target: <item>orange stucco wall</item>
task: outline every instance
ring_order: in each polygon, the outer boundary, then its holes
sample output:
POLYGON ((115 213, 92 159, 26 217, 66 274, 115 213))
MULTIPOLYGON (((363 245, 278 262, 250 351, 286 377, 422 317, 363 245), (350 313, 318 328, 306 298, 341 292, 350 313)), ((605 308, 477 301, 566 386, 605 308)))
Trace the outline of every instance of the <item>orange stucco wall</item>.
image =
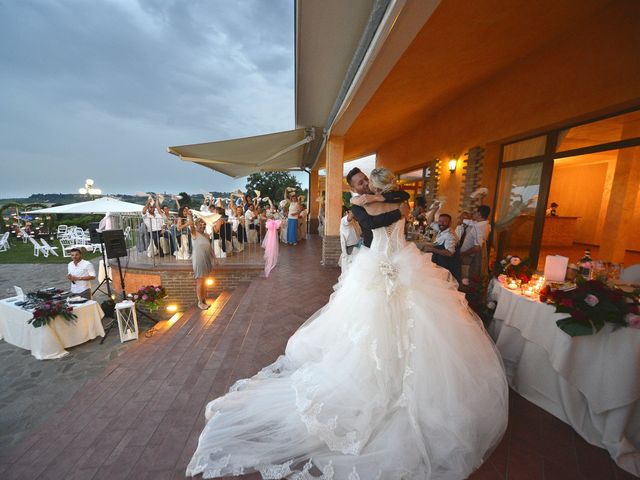
MULTIPOLYGON (((377 151, 377 164, 400 172, 421 166, 435 158, 439 158, 445 162, 475 146, 486 147, 485 165, 482 182, 494 194, 500 142, 538 132, 542 132, 580 120, 585 120, 631 106, 640 105, 640 30, 637 26, 640 2, 616 1, 585 24, 567 25, 566 33, 464 94, 441 110, 424 118, 417 127, 388 143, 380 146, 377 151)), ((462 173, 459 169, 453 176, 443 167, 440 183, 440 195, 447 197, 446 212, 456 215, 460 197, 462 173)))

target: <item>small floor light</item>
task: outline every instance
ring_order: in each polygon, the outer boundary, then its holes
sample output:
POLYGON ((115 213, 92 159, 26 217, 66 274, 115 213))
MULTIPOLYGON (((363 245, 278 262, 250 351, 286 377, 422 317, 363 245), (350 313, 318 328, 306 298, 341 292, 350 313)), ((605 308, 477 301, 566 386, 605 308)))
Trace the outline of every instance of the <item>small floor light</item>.
POLYGON ((175 313, 178 309, 178 306, 175 304, 171 304, 166 307, 166 310, 171 313, 175 313))
POLYGON ((448 163, 448 168, 451 173, 453 173, 456 171, 457 165, 457 159, 450 159, 448 163))
POLYGON ((214 279, 212 278, 207 278, 205 282, 205 283, 207 286, 211 286, 214 285, 214 279))

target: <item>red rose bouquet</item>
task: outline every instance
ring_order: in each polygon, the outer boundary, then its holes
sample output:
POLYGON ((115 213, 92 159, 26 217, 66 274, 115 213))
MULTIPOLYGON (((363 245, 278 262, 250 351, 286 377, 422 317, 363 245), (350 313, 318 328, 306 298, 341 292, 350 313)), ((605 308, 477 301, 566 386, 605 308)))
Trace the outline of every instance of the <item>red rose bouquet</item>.
POLYGON ((47 301, 41 303, 34 309, 32 318, 27 322, 36 328, 49 324, 56 316, 62 316, 65 320, 70 321, 78 317, 73 312, 73 307, 67 305, 60 301, 47 301))
POLYGON ((540 293, 540 301, 554 305, 557 313, 569 313, 568 317, 561 319, 556 322, 559 328, 571 336, 591 335, 601 330, 606 323, 611 323, 618 327, 625 327, 640 328, 638 318, 640 314, 639 291, 627 292, 609 287, 606 283, 599 280, 585 280, 579 277, 576 288, 568 291, 562 290, 554 290, 547 285, 540 293))

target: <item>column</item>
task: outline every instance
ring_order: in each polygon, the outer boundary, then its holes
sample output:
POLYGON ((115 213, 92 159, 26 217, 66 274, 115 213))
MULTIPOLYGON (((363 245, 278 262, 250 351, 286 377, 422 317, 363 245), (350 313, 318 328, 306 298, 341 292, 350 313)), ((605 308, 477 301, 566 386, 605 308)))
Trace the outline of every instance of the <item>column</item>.
POLYGON ((601 260, 620 263, 624 261, 626 246, 632 232, 632 219, 638 195, 638 185, 640 185, 640 147, 619 149, 607 211, 602 234, 602 241, 598 256, 601 260))
POLYGON ((326 179, 325 188, 326 192, 325 209, 325 234, 323 237, 323 244, 322 263, 326 266, 337 266, 341 252, 339 234, 339 229, 342 210, 343 161, 344 147, 344 138, 339 136, 331 136, 328 141, 326 147, 326 179))
POLYGON ((319 203, 317 198, 321 196, 321 192, 318 187, 318 177, 319 179, 318 169, 313 169, 309 175, 309 197, 308 201, 309 215, 309 233, 318 234, 318 223, 319 203))

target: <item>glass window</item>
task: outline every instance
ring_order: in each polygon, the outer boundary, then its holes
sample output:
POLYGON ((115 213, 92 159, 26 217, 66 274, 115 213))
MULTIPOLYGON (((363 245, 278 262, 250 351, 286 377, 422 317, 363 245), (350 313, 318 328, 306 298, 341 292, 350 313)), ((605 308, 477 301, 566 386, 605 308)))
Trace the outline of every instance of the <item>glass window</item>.
POLYGON ((537 137, 513 143, 504 145, 503 158, 503 162, 507 162, 540 156, 544 154, 546 146, 546 135, 537 137))
POLYGON ((559 132, 557 151, 560 152, 633 138, 640 137, 640 110, 597 121, 563 130, 559 132))
POLYGON ((535 215, 540 187, 542 170, 542 162, 538 163, 506 168, 502 169, 499 187, 497 207, 494 230, 494 241, 499 256, 510 255, 517 255, 525 258, 529 256, 533 238, 533 232, 535 221, 535 215))

